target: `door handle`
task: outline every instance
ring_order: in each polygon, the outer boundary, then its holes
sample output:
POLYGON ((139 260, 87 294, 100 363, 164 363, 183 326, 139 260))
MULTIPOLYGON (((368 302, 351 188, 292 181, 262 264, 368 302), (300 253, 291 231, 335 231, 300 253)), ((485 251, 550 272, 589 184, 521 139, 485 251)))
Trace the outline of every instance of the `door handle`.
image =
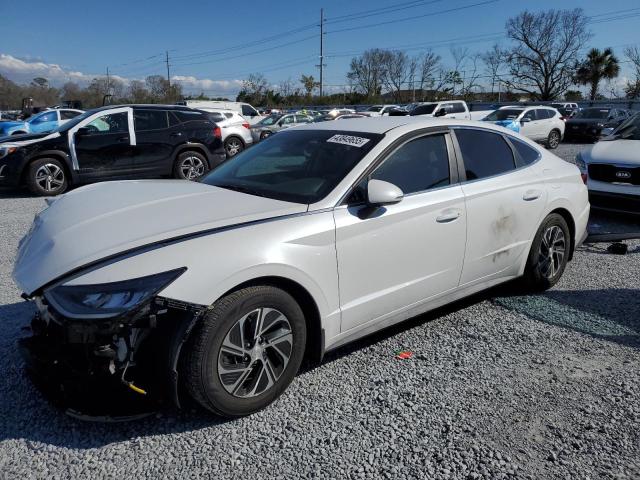
POLYGON ((120 143, 127 143, 129 142, 129 138, 128 136, 124 136, 119 138, 116 140, 120 143))
POLYGON ((457 209, 449 209, 444 211, 435 219, 439 223, 448 223, 456 220, 460 217, 462 212, 457 209))
POLYGON ((175 132, 170 135, 172 137, 180 137, 182 136, 182 132, 175 132))
POLYGON ((524 201, 532 201, 536 200, 541 197, 542 192, 538 190, 529 190, 524 193, 523 198, 524 201))

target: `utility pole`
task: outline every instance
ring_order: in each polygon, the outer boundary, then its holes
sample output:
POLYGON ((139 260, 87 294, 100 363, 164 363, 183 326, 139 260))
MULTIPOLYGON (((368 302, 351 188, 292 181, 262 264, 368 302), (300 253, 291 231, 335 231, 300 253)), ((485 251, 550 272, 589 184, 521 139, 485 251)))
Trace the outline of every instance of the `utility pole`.
POLYGON ((324 58, 323 51, 323 41, 324 33, 323 29, 324 25, 324 19, 323 8, 321 8, 320 21, 320 64, 318 65, 320 70, 320 82, 319 89, 320 97, 323 98, 323 91, 324 87, 323 78, 324 58))
POLYGON ((170 76, 170 69, 169 60, 168 49, 166 52, 166 61, 167 75, 167 79, 169 88, 171 87, 170 76))
POLYGON ((110 86, 110 78, 109 67, 107 67, 106 70, 106 76, 107 82, 106 89, 106 93, 109 94, 110 86))

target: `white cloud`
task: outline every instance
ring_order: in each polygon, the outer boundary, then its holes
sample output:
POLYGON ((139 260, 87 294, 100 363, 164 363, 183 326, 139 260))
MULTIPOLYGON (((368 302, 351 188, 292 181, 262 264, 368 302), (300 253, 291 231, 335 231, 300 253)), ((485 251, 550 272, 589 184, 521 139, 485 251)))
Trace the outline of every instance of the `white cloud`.
MULTIPOLYGON (((48 63, 38 60, 21 59, 7 54, 0 54, 0 74, 17 83, 22 84, 29 83, 34 77, 43 77, 49 80, 50 85, 58 87, 69 81, 75 82, 81 85, 87 85, 94 78, 103 76, 105 74, 89 74, 64 68, 57 64, 48 63)), ((202 91, 206 94, 219 96, 234 95, 241 89, 241 80, 216 80, 191 76, 173 76, 171 80, 181 83, 184 93, 198 93, 202 91)), ((118 79, 126 83, 136 78, 113 75, 112 78, 118 79)))

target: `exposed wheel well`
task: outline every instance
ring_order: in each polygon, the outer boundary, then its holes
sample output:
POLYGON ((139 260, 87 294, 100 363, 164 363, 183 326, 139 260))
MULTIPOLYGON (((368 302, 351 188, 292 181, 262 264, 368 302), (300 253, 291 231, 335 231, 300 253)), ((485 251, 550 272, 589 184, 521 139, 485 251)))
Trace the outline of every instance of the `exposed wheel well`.
POLYGON ((28 132, 20 131, 15 131, 11 133, 12 137, 14 135, 16 135, 26 134, 28 132))
POLYGON ((61 156, 55 154, 45 154, 36 156, 28 161, 25 165, 20 175, 20 185, 26 185, 26 176, 29 170, 29 166, 35 161, 44 158, 52 158, 60 161, 62 165, 64 172, 67 177, 67 184, 70 185, 73 183, 71 173, 68 166, 65 158, 61 156))
POLYGON ((571 239, 570 245, 569 260, 572 259, 575 248, 576 238, 576 229, 574 220, 570 212, 563 208, 558 208, 549 213, 551 214, 556 213, 563 217, 567 224, 569 228, 571 239))
POLYGON ((234 138, 240 140, 243 146, 246 145, 243 139, 238 135, 230 135, 225 139, 224 143, 226 144, 226 143, 229 139, 234 138))
POLYGON ((314 363, 320 363, 324 353, 324 340, 319 311, 317 306, 311 294, 302 286, 296 282, 283 277, 270 276, 268 277, 260 277, 239 285, 224 294, 227 295, 237 290, 251 286, 263 285, 267 285, 279 288, 290 294, 298 303, 303 311, 307 326, 307 337, 304 358, 314 363))

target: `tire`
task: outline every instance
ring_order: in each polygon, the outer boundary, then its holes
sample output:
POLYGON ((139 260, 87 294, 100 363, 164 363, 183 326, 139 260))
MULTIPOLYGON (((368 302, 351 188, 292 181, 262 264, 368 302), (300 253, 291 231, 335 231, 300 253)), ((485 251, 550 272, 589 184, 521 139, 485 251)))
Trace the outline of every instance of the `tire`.
POLYGON ((218 415, 229 417, 245 416, 261 410, 278 398, 291 382, 296 374, 303 358, 306 339, 306 324, 302 310, 295 300, 283 290, 269 286, 255 286, 236 291, 219 300, 200 322, 190 337, 181 363, 188 393, 204 408, 218 415), (254 341, 255 321, 260 316, 268 323, 260 336, 265 342, 254 341), (245 334, 240 336, 243 326, 245 334))
POLYGON ((244 150, 245 146, 243 141, 239 137, 233 136, 229 136, 225 141, 224 146, 227 158, 231 158, 239 153, 244 150))
POLYGON ((179 154, 179 155, 174 165, 173 173, 175 178, 187 180, 197 180, 207 173, 209 169, 207 159, 201 153, 194 151, 187 151, 179 154))
POLYGON ((556 149, 560 143, 561 139, 561 135, 559 131, 555 129, 549 133, 546 143, 548 149, 556 149))
POLYGON ((40 158, 30 163, 27 168, 26 177, 26 184, 32 194, 43 196, 52 196, 62 194, 67 190, 68 186, 67 174, 61 161, 54 158, 40 158))
POLYGON ((524 283, 528 290, 535 291, 544 291, 554 286, 562 276, 568 261, 572 240, 568 226, 564 218, 558 214, 549 214, 542 223, 534 237, 527 261, 523 278, 524 283), (552 253, 553 263, 549 263, 549 244, 553 245, 552 253))

